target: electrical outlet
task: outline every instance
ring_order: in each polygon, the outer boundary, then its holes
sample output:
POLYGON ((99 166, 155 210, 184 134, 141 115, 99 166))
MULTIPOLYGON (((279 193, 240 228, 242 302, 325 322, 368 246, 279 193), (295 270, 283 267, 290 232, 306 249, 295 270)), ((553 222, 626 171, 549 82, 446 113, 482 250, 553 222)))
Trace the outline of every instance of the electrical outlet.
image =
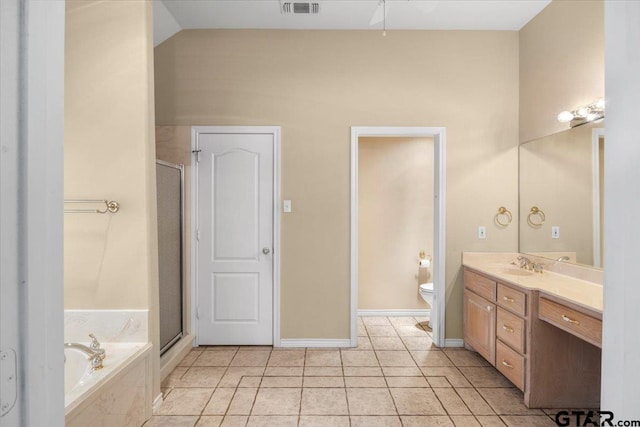
POLYGON ((560 237, 560 231, 559 226, 552 226, 551 229, 551 237, 554 239, 559 239, 560 237))
POLYGON ((283 210, 285 213, 289 213, 292 211, 291 200, 284 200, 283 203, 283 210))
POLYGON ((478 229, 478 239, 485 239, 486 237, 486 227, 484 226, 479 226, 478 229))

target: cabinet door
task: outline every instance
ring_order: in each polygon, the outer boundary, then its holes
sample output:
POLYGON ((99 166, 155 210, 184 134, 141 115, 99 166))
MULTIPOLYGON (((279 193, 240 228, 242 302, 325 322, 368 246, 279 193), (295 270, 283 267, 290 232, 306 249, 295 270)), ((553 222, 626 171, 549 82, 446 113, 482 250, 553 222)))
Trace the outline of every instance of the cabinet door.
POLYGON ((464 338, 467 343, 495 367, 496 316, 496 305, 473 293, 465 289, 464 298, 464 338))

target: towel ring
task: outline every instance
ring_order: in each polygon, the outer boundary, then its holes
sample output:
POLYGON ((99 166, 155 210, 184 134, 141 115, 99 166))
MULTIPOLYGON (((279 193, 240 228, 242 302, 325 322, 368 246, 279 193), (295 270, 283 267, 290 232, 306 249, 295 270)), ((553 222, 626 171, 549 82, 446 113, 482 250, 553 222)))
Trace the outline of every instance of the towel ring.
POLYGON ((536 206, 532 206, 529 213, 527 217, 527 221, 530 226, 535 227, 539 227, 543 225, 546 219, 546 217, 543 211, 536 206), (539 222, 535 222, 533 218, 537 216, 540 220, 539 222))
POLYGON ((499 225, 503 227, 505 227, 509 225, 512 221, 512 215, 510 211, 506 208, 504 207, 500 207, 494 218, 495 222, 499 225), (501 219, 502 215, 506 217, 506 222, 502 222, 501 219))

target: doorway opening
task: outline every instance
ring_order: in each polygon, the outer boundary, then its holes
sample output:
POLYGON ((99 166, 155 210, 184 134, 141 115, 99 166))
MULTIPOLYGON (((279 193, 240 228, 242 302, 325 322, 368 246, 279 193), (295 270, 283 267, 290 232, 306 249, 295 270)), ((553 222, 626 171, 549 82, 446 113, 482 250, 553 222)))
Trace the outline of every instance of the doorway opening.
MULTIPOLYGON (((367 209, 367 220, 360 224, 360 190, 367 201, 376 200, 370 194, 376 189, 369 189, 385 172, 381 169, 375 171, 366 165, 366 175, 360 175, 360 160, 379 158, 382 153, 370 150, 372 146, 360 144, 373 143, 381 150, 389 150, 394 142, 404 145, 407 152, 423 149, 425 159, 431 159, 430 175, 418 172, 415 178, 423 182, 414 182, 412 190, 418 193, 422 192, 416 200, 415 210, 421 212, 412 225, 399 218, 398 230, 409 236, 407 241, 413 241, 416 246, 415 257, 408 255, 408 262, 415 263, 415 273, 404 273, 412 276, 402 284, 398 284, 398 292, 403 292, 408 299, 417 298, 418 282, 427 280, 433 283, 434 295, 430 316, 434 343, 441 348, 445 345, 444 320, 445 308, 445 179, 444 169, 445 161, 445 129, 437 127, 352 127, 351 132, 351 305, 351 346, 357 346, 357 327, 359 284, 372 281, 368 274, 359 274, 359 263, 363 260, 358 246, 362 245, 362 252, 368 256, 382 257, 384 250, 377 254, 372 242, 367 244, 365 234, 378 233, 373 226, 366 225, 371 219, 371 214, 377 217, 384 216, 386 225, 393 223, 395 206, 389 206, 386 210, 379 200, 373 205, 371 210, 367 209), (430 271, 425 268, 419 268, 419 260, 428 258, 433 253, 430 271), (412 232, 411 227, 416 229, 417 236, 410 236, 412 232), (425 224, 421 221, 427 221, 429 230, 425 230, 425 224), (375 175, 373 179, 366 178, 370 174, 375 175), (412 291, 412 280, 415 286, 412 291), (361 225, 366 229, 360 230, 361 225), (425 214, 431 218, 425 218, 425 214)), ((398 310, 397 315, 410 315, 414 313, 410 310, 398 310)), ((381 288, 375 291, 374 286, 366 293, 385 292, 381 288)), ((402 196, 394 195, 393 188, 389 191, 391 200, 402 196)), ((397 261, 407 263, 406 256, 401 256, 397 261)), ((369 259, 369 263, 378 263, 381 259, 369 259)), ((393 230, 383 230, 382 234, 387 233, 394 234, 393 230)), ((412 204, 405 200, 404 210, 412 204)), ((382 246, 386 243, 380 240, 378 235, 378 245, 382 246)), ((404 270, 413 268, 405 265, 404 270)), ((423 307, 427 307, 426 302, 422 301, 423 307)), ((395 261, 386 258, 387 263, 395 261)), ((395 203, 389 199, 390 205, 395 203)))

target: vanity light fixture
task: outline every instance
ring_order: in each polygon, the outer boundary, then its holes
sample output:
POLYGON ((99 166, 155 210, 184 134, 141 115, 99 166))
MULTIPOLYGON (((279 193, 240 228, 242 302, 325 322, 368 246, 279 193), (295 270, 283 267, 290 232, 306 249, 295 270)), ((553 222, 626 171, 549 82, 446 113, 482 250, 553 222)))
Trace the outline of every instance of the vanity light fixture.
POLYGON ((573 127, 604 118, 605 112, 604 110, 605 106, 604 98, 587 105, 579 107, 572 111, 563 111, 557 115, 558 121, 565 123, 569 122, 571 127, 573 127))

